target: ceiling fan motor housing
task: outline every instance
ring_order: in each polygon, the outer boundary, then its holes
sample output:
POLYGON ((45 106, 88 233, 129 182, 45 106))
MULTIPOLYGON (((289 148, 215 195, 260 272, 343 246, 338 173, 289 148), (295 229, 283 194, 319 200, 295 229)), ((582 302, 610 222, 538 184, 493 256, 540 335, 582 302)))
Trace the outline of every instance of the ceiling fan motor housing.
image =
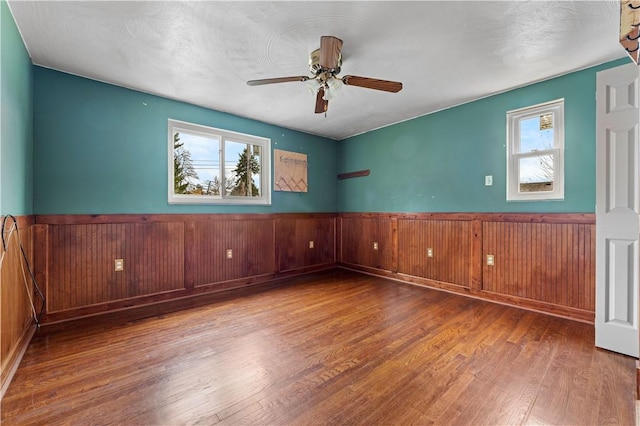
POLYGON ((320 49, 317 49, 310 53, 309 58, 309 67, 312 74, 316 76, 324 72, 328 72, 332 75, 336 75, 340 73, 342 62, 342 57, 341 52, 336 61, 338 67, 328 70, 323 68, 320 64, 320 49))

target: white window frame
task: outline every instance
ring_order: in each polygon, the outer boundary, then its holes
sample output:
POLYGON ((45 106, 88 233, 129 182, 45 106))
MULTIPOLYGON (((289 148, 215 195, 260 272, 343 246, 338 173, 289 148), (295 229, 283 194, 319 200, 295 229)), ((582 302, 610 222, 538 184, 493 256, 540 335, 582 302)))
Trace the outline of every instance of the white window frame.
POLYGON ((525 201, 558 200, 564 199, 564 98, 507 112, 507 201, 525 201), (553 191, 545 191, 521 192, 519 183, 520 169, 520 159, 525 158, 539 157, 550 154, 554 163, 553 191), (554 139, 554 145, 551 149, 528 152, 520 152, 520 125, 521 121, 550 113, 553 113, 554 139))
POLYGON ((225 205, 271 205, 271 140, 268 138, 225 130, 177 120, 168 119, 168 204, 202 204, 225 205), (248 197, 244 196, 234 196, 225 194, 223 189, 219 195, 174 194, 174 143, 173 136, 176 131, 186 132, 220 140, 220 161, 221 173, 220 180, 224 189, 225 140, 230 139, 236 142, 242 142, 252 145, 257 145, 261 147, 260 187, 261 196, 248 197))

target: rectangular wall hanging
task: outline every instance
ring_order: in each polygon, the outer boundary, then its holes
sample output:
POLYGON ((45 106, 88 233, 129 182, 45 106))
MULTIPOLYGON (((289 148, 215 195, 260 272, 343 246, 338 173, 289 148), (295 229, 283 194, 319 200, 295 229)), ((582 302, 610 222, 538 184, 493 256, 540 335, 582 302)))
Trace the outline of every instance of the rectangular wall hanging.
POLYGON ((307 154, 298 153, 275 149, 274 152, 274 161, 275 165, 274 170, 275 191, 298 192, 307 192, 308 188, 307 183, 307 154))

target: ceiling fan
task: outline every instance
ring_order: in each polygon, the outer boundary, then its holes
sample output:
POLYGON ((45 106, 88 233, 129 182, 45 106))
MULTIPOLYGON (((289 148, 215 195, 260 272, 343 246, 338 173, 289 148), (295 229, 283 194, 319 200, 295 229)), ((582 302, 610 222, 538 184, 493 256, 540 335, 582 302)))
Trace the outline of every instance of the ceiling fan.
POLYGON ((316 91, 315 113, 327 113, 329 100, 333 98, 334 94, 343 84, 396 93, 402 89, 402 83, 393 81, 348 75, 341 78, 336 75, 341 72, 342 58, 341 52, 343 43, 341 39, 331 36, 321 36, 320 48, 312 52, 309 57, 309 65, 312 76, 298 76, 252 80, 246 82, 249 86, 298 81, 307 82, 307 86, 312 93, 316 91))

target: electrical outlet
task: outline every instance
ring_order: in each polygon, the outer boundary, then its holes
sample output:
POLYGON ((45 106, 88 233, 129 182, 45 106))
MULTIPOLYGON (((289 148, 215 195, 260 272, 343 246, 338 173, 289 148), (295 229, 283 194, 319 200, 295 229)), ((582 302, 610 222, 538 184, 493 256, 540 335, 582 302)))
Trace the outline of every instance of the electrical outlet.
POLYGON ((373 242, 373 248, 374 250, 378 250, 378 242, 373 242))
POLYGON ((124 269, 124 263, 123 259, 115 259, 114 264, 114 270, 117 271, 123 271, 124 269))
POLYGON ((427 248, 427 257, 432 257, 434 256, 433 252, 433 248, 427 248))
POLYGON ((309 242, 309 247, 310 249, 314 248, 314 242, 315 241, 311 240, 309 242))
POLYGON ((486 264, 489 266, 494 266, 495 262, 494 261, 494 255, 487 255, 486 258, 486 264))
POLYGON ((228 259, 232 259, 233 257, 233 253, 232 249, 226 249, 226 258, 228 259))

